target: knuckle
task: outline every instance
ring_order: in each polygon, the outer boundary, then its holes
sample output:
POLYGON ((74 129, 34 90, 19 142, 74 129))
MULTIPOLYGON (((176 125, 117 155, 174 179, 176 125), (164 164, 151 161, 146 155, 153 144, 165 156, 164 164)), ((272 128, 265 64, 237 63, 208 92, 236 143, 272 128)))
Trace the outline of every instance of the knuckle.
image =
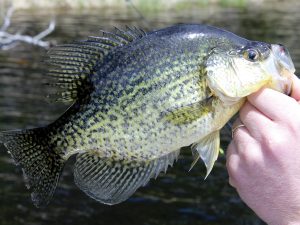
POLYGON ((289 117, 287 120, 288 121, 285 121, 283 129, 280 130, 286 131, 286 133, 292 134, 296 134, 300 133, 300 118, 299 120, 300 110, 298 114, 294 116, 294 115, 289 117))
POLYGON ((240 153, 240 156, 244 163, 244 167, 245 166, 248 168, 253 168, 255 165, 255 167, 259 165, 260 159, 257 149, 253 148, 249 148, 247 149, 246 149, 240 153))
POLYGON ((288 143, 289 139, 288 135, 286 133, 285 129, 274 129, 268 133, 270 134, 264 137, 264 139, 263 144, 266 150, 270 152, 275 152, 279 149, 282 149, 286 147, 288 143))
POLYGON ((249 140, 244 142, 241 146, 239 152, 239 156, 243 165, 242 165, 246 170, 250 169, 254 167, 260 166, 262 160, 261 145, 257 140, 253 139, 254 140, 249 140))

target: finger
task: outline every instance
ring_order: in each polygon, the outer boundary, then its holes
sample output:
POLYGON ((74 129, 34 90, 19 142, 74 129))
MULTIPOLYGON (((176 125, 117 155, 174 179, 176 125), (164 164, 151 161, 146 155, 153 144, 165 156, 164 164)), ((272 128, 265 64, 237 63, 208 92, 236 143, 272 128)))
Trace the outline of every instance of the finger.
POLYGON ((234 121, 234 123, 232 125, 232 132, 231 130, 232 134, 232 140, 234 138, 234 134, 237 129, 241 127, 245 126, 241 121, 239 117, 234 121))
POLYGON ((229 177, 228 182, 232 187, 236 188, 236 183, 234 179, 230 176, 229 177))
POLYGON ((236 145, 240 145, 238 144, 245 139, 249 139, 248 135, 249 136, 251 136, 247 128, 242 122, 240 118, 237 118, 235 122, 233 123, 232 130, 232 138, 236 145))
POLYGON ((245 125, 251 136, 256 139, 261 139, 261 138, 264 133, 265 130, 266 132, 273 126, 274 122, 267 117, 262 113, 255 107, 250 103, 247 101, 241 109, 239 113, 240 118, 241 122, 245 125))
POLYGON ((295 75, 293 75, 292 80, 293 81, 292 88, 291 97, 295 99, 296 101, 300 101, 300 79, 295 75))
MULTIPOLYGON (((252 94, 247 97, 248 101, 260 111, 272 120, 275 120, 280 121, 282 117, 283 118, 287 117, 287 109, 291 109, 291 107, 296 104, 295 103, 296 101, 292 98, 277 91, 271 89, 265 88, 264 88, 252 94)), ((293 112, 293 109, 288 111, 293 112)))
POLYGON ((231 141, 229 145, 228 146, 226 153, 226 165, 229 177, 229 184, 234 187, 236 187, 236 183, 234 177, 236 173, 238 170, 239 161, 239 157, 237 153, 237 148, 234 142, 235 141, 231 141))
MULTIPOLYGON (((259 140, 256 140, 250 133, 247 127, 245 126, 241 126, 237 127, 233 132, 233 141, 236 147, 235 150, 236 152, 242 160, 246 160, 246 161, 250 160, 251 161, 252 156, 256 154, 254 151, 257 147, 259 140), (250 150, 251 152, 248 151, 250 150)), ((240 124, 239 120, 237 120, 237 124, 240 124)))
POLYGON ((233 140, 232 140, 228 146, 227 149, 226 153, 226 157, 227 159, 231 157, 233 155, 237 155, 237 149, 235 144, 233 140))

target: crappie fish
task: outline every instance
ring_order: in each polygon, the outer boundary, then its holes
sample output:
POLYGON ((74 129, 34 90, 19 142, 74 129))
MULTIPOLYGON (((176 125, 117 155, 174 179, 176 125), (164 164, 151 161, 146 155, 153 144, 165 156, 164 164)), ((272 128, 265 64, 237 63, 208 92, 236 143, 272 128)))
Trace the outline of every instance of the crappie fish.
POLYGON ((111 205, 125 201, 141 186, 146 185, 150 178, 156 177, 177 159, 181 147, 190 145, 195 157, 194 164, 200 157, 204 162, 209 174, 218 155, 220 142, 219 131, 240 108, 243 104, 246 96, 265 86, 289 95, 292 85, 291 77, 295 70, 293 63, 286 48, 280 45, 247 40, 227 31, 210 26, 192 24, 188 25, 178 25, 147 33, 136 28, 117 29, 113 32, 103 32, 102 36, 55 47, 48 52, 48 60, 52 66, 48 74, 55 79, 54 84, 62 90, 58 94, 58 101, 72 101, 72 105, 61 117, 46 127, 17 131, 0 132, 0 140, 6 147, 13 158, 23 169, 33 202, 38 208, 48 204, 54 192, 64 165, 70 156, 77 155, 74 171, 74 179, 79 188, 89 196, 100 202, 111 205))

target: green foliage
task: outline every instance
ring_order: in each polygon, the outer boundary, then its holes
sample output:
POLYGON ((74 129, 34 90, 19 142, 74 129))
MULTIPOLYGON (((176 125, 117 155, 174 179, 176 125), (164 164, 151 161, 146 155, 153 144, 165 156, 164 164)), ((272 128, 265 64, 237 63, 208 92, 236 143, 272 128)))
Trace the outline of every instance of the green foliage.
POLYGON ((246 6, 247 1, 245 0, 219 0, 219 4, 222 6, 226 7, 230 6, 231 7, 237 7, 242 8, 246 6))
MULTIPOLYGON (((213 5, 224 7, 234 7, 243 8, 247 6, 247 0, 182 0, 119 0, 75 0, 71 1, 67 0, 42 0, 38 1, 32 0, 26 0, 26 8, 53 8, 57 9, 64 8, 89 9, 95 8, 99 9, 108 7, 119 8, 125 8, 128 4, 132 4, 139 10, 144 13, 154 13, 163 11, 168 10, 174 10, 178 11, 182 10, 186 10, 205 7, 213 5)), ((0 15, 1 13, 1 9, 7 8, 6 5, 9 5, 10 0, 0 0, 0 15)), ((24 0, 14 0, 14 8, 24 7, 24 0)))

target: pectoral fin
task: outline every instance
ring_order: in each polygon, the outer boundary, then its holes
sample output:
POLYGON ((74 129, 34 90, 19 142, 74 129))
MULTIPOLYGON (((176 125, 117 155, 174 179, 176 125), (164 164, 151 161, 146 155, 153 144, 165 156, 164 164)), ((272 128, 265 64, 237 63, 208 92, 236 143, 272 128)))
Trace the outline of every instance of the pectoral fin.
POLYGON ((165 119, 166 117, 166 120, 176 125, 178 125, 190 123, 199 119, 199 118, 207 116, 213 109, 213 102, 215 99, 212 95, 208 95, 207 98, 203 99, 202 101, 196 102, 190 105, 185 106, 174 110, 166 114, 165 119))
POLYGON ((204 162, 207 170, 207 172, 205 178, 205 180, 210 173, 213 167, 214 163, 217 159, 219 153, 220 145, 220 136, 219 131, 216 131, 208 135, 192 146, 192 151, 195 158, 191 166, 191 168, 193 167, 200 157, 204 162))

